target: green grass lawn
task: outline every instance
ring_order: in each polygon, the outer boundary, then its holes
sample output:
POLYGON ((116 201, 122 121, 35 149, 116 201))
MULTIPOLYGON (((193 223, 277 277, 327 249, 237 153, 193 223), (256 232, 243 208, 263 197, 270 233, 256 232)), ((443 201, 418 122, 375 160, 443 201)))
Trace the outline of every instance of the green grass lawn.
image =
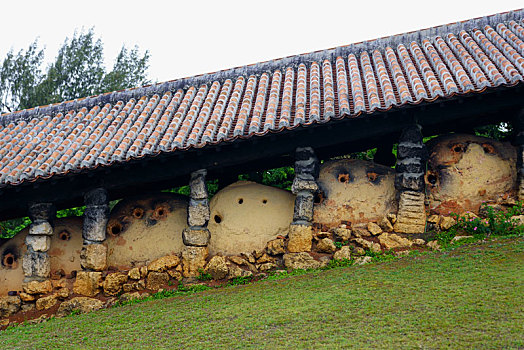
POLYGON ((241 348, 265 349, 286 348, 326 349, 349 348, 524 348, 524 272, 524 238, 498 239, 485 243, 473 244, 445 252, 412 256, 398 260, 368 265, 311 272, 307 274, 206 291, 190 295, 113 308, 94 313, 52 320, 38 325, 16 327, 0 333, 0 348, 127 348, 222 349, 241 348))

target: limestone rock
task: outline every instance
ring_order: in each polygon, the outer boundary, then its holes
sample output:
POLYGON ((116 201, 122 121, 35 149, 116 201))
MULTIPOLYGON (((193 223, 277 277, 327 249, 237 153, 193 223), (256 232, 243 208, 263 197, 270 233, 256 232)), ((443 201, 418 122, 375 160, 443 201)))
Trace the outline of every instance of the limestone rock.
POLYGON ((315 260, 314 260, 312 256, 305 252, 299 252, 297 253, 292 253, 284 254, 283 258, 284 262, 284 266, 289 269, 307 269, 316 268, 320 267, 321 263, 315 260))
POLYGON ((148 272, 148 268, 147 266, 144 266, 140 267, 140 278, 145 278, 147 276, 148 272))
POLYGON ((355 227, 352 232, 355 237, 359 238, 363 237, 367 237, 371 236, 371 233, 365 228, 355 227))
POLYGON ((361 247, 354 247, 353 250, 353 254, 357 256, 361 256, 365 255, 365 250, 361 247))
POLYGON ((244 265, 248 262, 245 259, 239 256, 232 256, 228 257, 230 261, 234 263, 235 264, 240 265, 244 265))
POLYGON ((371 222, 370 221, 367 225, 367 228, 370 233, 374 236, 376 236, 382 233, 383 231, 380 226, 375 223, 371 222))
POLYGON ((41 278, 48 278, 50 274, 50 259, 47 252, 36 252, 31 250, 29 247, 24 256, 22 264, 23 271, 25 276, 41 278))
POLYGON ((51 282, 53 289, 58 289, 66 287, 66 285, 67 283, 65 278, 60 278, 62 279, 55 280, 51 280, 51 282))
POLYGON ((195 277, 200 274, 199 270, 204 268, 208 254, 208 247, 191 247, 187 246, 182 253, 183 273, 182 271, 184 277, 195 277))
POLYGON ((107 269, 107 247, 103 244, 89 244, 87 245, 83 245, 80 255, 80 261, 81 265, 84 269, 98 271, 102 271, 107 269))
POLYGON ((447 230, 449 229, 456 224, 456 220, 452 217, 445 216, 441 216, 440 221, 440 228, 443 230, 447 230))
POLYGON ((394 226, 394 231, 402 233, 423 233, 425 230, 426 219, 425 210, 425 197, 424 193, 411 191, 405 191, 400 194, 399 208, 397 216, 397 220, 394 226))
POLYGON ((397 215, 393 213, 390 213, 386 215, 387 219, 393 224, 395 224, 397 220, 397 215))
POLYGON ((229 272, 227 278, 230 279, 236 278, 239 277, 247 277, 252 276, 253 273, 250 271, 244 270, 239 267, 235 265, 229 265, 229 272))
POLYGON ((413 240, 413 244, 420 246, 422 246, 426 244, 426 241, 422 239, 418 238, 420 239, 415 239, 413 240))
POLYGON ((36 309, 39 310, 46 310, 56 305, 57 301, 58 303, 57 297, 54 293, 53 295, 47 296, 40 298, 36 301, 36 309))
POLYGON ((206 228, 198 228, 200 229, 192 228, 185 228, 182 235, 183 241, 185 245, 190 246, 208 246, 211 236, 210 231, 206 228))
POLYGON ((101 300, 85 297, 76 297, 69 300, 62 302, 57 311, 56 314, 57 317, 63 317, 68 315, 72 313, 73 311, 81 313, 86 313, 98 310, 102 308, 104 304, 101 300))
POLYGON ((290 226, 288 245, 288 251, 292 253, 302 252, 306 252, 311 250, 312 240, 313 235, 312 234, 312 227, 304 225, 296 225, 294 224, 290 226))
POLYGON ((378 225, 384 232, 392 232, 393 230, 393 226, 389 219, 385 216, 383 218, 379 220, 378 225))
POLYGON ((73 285, 73 289, 74 293, 90 297, 94 297, 98 294, 102 279, 102 272, 79 271, 77 274, 76 279, 73 285))
POLYGON ((451 243, 452 243, 468 239, 474 238, 475 237, 470 235, 466 235, 464 236, 456 236, 452 239, 451 243))
POLYGON ((372 262, 372 258, 369 256, 362 256, 364 257, 360 257, 356 259, 355 260, 355 264, 358 265, 362 265, 367 264, 372 262))
POLYGON ((205 272, 210 274, 213 278, 213 279, 218 280, 224 279, 228 275, 229 269, 226 263, 226 261, 224 257, 220 256, 213 256, 207 265, 205 269, 205 272))
POLYGON ((255 257, 250 253, 242 253, 241 255, 243 256, 246 261, 252 264, 254 264, 256 261, 255 257))
POLYGON ((29 294, 24 292, 20 292, 19 295, 20 299, 24 302, 32 302, 36 300, 36 296, 34 295, 29 294))
POLYGON ((150 290, 154 291, 158 290, 168 284, 169 279, 169 275, 167 273, 163 272, 156 272, 152 271, 151 273, 150 271, 147 277, 146 288, 150 290))
POLYGON ((48 251, 50 247, 51 241, 50 237, 45 235, 29 235, 31 234, 27 235, 25 241, 26 241, 26 245, 31 247, 35 252, 46 252, 48 251))
POLYGON ((339 228, 341 227, 333 229, 333 233, 335 240, 340 241, 348 241, 351 237, 352 230, 345 228, 339 228))
POLYGON ((25 293, 30 294, 43 294, 51 292, 53 288, 51 281, 47 280, 41 282, 37 281, 31 281, 27 283, 23 284, 23 289, 25 293))
POLYGON ((29 235, 44 235, 51 236, 53 233, 53 229, 50 223, 46 221, 36 224, 31 224, 30 227, 29 231, 29 235))
POLYGON ((103 286, 104 292, 106 295, 113 296, 118 294, 122 289, 122 285, 127 282, 128 278, 127 274, 123 274, 123 273, 118 272, 116 273, 108 274, 105 279, 102 286, 103 286))
POLYGON ((119 300, 123 302, 127 302, 133 300, 142 298, 139 292, 135 292, 131 293, 127 292, 129 293, 123 293, 119 298, 119 300))
POLYGON ((275 264, 270 262, 262 264, 261 264, 259 268, 259 271, 264 272, 278 268, 279 267, 275 264))
POLYGON ((5 297, 0 297, 0 318, 8 317, 9 316, 19 311, 21 306, 21 301, 20 297, 16 296, 3 296, 5 297))
POLYGON ((150 263, 147 267, 148 271, 162 272, 175 267, 180 263, 180 259, 178 256, 174 255, 168 255, 155 260, 150 263))
POLYGON ((380 243, 384 248, 388 250, 400 248, 407 248, 411 247, 412 243, 409 239, 401 237, 395 234, 386 233, 382 233, 378 238, 380 243))
POLYGON ((272 262, 274 262, 274 258, 265 253, 264 253, 257 259, 257 263, 260 264, 262 264, 272 262))
POLYGON ((439 224, 440 220, 440 216, 435 214, 428 217, 427 222, 435 225, 439 224))
POLYGON ((188 210, 188 222, 189 226, 205 226, 209 220, 210 216, 210 212, 209 203, 207 199, 198 200, 190 199, 188 210))
POLYGON ((351 248, 348 246, 342 246, 341 249, 336 252, 335 253, 333 257, 334 260, 347 260, 351 259, 351 248))
POLYGON ((142 277, 140 273, 140 268, 136 267, 128 271, 128 277, 131 279, 138 280, 142 277))
POLYGON ((285 252, 285 247, 284 240, 280 238, 278 238, 268 242, 266 248, 267 252, 271 255, 275 255, 284 254, 285 252))
POLYGON ((440 250, 441 248, 441 246, 439 244, 437 240, 432 240, 434 241, 431 241, 426 244, 430 249, 435 250, 440 250))
POLYGON ((410 252, 409 250, 404 250, 400 251, 397 251, 393 254, 397 257, 401 257, 408 256, 410 252))
POLYGON ((315 239, 316 239, 331 238, 331 234, 329 232, 321 231, 322 232, 318 232, 314 234, 315 239))
POLYGON ((327 253, 332 253, 336 251, 336 247, 334 243, 331 239, 327 238, 323 238, 317 242, 316 248, 318 252, 327 253))
POLYGON ((70 296, 70 292, 68 288, 61 288, 56 292, 56 296, 59 298, 64 299, 70 296))
POLYGON ((21 307, 20 311, 23 312, 27 312, 34 311, 36 308, 34 303, 28 303, 30 304, 24 303, 26 304, 22 304, 21 307))
POLYGON ((524 215, 516 215, 518 216, 513 216, 511 217, 511 221, 515 223, 515 225, 519 226, 524 225, 524 215))
POLYGON ((361 246, 362 248, 372 250, 370 251, 376 252, 380 252, 381 250, 380 244, 369 241, 362 238, 357 238, 353 240, 355 241, 354 242, 361 246))
POLYGON ((182 280, 183 277, 181 272, 174 270, 168 270, 167 272, 170 277, 178 281, 182 280))

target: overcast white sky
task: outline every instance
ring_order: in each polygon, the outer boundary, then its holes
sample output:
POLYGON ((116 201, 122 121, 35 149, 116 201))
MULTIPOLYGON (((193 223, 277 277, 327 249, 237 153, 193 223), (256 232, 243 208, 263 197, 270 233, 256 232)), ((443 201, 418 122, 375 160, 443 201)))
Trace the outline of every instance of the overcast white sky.
POLYGON ((131 47, 136 44, 142 49, 151 51, 150 76, 153 81, 163 81, 205 73, 296 54, 334 47, 351 43, 520 8, 524 6, 524 0, 484 0, 468 1, 464 0, 408 1, 397 0, 381 1, 375 0, 341 1, 328 0, 306 1, 265 0, 259 1, 138 1, 92 0, 83 2, 50 0, 42 1, 13 1, 3 2, 0 23, 0 60, 11 47, 16 51, 27 47, 37 36, 46 48, 46 59, 51 61, 66 36, 72 36, 75 29, 95 27, 95 32, 105 43, 105 55, 108 66, 112 66, 113 60, 123 44, 131 47))

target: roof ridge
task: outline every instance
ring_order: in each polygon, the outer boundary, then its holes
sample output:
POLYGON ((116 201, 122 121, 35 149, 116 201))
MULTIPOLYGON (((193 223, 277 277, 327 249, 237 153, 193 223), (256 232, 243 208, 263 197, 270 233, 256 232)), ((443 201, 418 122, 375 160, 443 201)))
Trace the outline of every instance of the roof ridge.
POLYGON ((457 33, 461 31, 468 31, 488 25, 492 26, 501 23, 507 23, 512 20, 518 21, 524 19, 524 8, 513 10, 475 18, 392 35, 350 44, 322 50, 288 56, 275 59, 193 76, 181 78, 153 84, 100 94, 33 108, 11 112, 0 115, 0 125, 4 126, 12 122, 48 115, 52 115, 82 108, 91 108, 96 105, 102 106, 107 103, 114 104, 118 101, 126 101, 130 99, 145 96, 150 96, 180 89, 186 89, 192 86, 198 86, 215 81, 222 83, 227 79, 233 79, 239 76, 259 75, 284 69, 291 66, 296 68, 303 63, 319 62, 326 59, 333 61, 336 57, 352 54, 358 55, 365 51, 371 51, 414 41, 419 42, 426 38, 432 38, 450 33, 457 33))

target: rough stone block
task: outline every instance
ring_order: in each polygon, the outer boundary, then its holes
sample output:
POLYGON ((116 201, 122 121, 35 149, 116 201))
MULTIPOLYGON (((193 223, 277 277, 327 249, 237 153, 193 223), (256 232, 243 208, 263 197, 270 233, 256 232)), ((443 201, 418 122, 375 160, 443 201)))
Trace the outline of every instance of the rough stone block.
POLYGON ((205 268, 205 272, 210 274, 215 280, 220 280, 226 278, 229 272, 229 269, 226 262, 225 258, 221 256, 214 256, 209 262, 205 268))
POLYGON ((30 225, 29 234, 30 235, 42 235, 51 236, 53 233, 53 229, 50 223, 46 221, 40 221, 42 222, 32 224, 30 225))
POLYGON ((401 237, 395 234, 387 233, 382 233, 378 238, 381 245, 387 250, 389 250, 399 248, 407 248, 411 247, 413 243, 408 239, 406 238, 401 237))
POLYGON ((370 221, 367 225, 367 228, 371 235, 375 236, 381 234, 383 231, 381 227, 375 223, 371 222, 370 221))
POLYGON ((199 270, 204 268, 208 254, 208 247, 195 247, 187 246, 182 253, 182 258, 183 268, 182 272, 184 277, 195 277, 201 274, 199 270))
POLYGON ((54 306, 58 302, 57 297, 54 293, 53 295, 47 296, 40 298, 36 301, 36 309, 39 310, 45 310, 49 309, 54 306))
POLYGON ((350 229, 344 228, 334 228, 333 231, 334 238, 338 241, 347 241, 350 239, 352 231, 350 229))
POLYGON ((21 301, 20 297, 16 296, 3 296, 5 297, 0 297, 0 318, 8 317, 9 316, 19 311, 21 306, 21 301))
POLYGON ((311 222, 313 219, 313 215, 314 197, 312 193, 304 191, 300 191, 295 200, 294 212, 293 217, 293 221, 296 222, 302 221, 311 222))
POLYGON ((331 239, 327 238, 323 238, 317 242, 316 248, 318 252, 324 253, 328 253, 330 254, 335 252, 336 251, 336 247, 331 239))
POLYGON ((169 280, 169 276, 167 273, 163 272, 149 272, 148 276, 147 277, 146 288, 152 291, 155 291, 167 285, 167 284, 169 280))
POLYGON ((209 221, 210 215, 209 203, 207 199, 205 200, 196 200, 190 199, 188 210, 188 222, 189 226, 206 226, 208 221, 209 221))
POLYGON ((23 258, 22 266, 24 273, 25 277, 49 278, 50 272, 50 259, 47 252, 37 252, 33 251, 29 246, 23 258))
POLYGON ((98 272, 78 271, 77 274, 76 279, 73 285, 73 291, 78 294, 86 296, 93 297, 99 293, 102 280, 102 272, 98 272))
POLYGON ((210 231, 206 228, 197 229, 195 228, 184 228, 182 235, 183 241, 186 246, 207 246, 210 240, 211 236, 210 231))
POLYGON ((201 169, 203 170, 196 171, 191 174, 190 183, 190 198, 195 199, 207 199, 208 195, 206 183, 205 178, 207 174, 207 170, 201 169))
POLYGON ((174 268, 180 263, 180 259, 178 256, 174 255, 168 255, 155 260, 150 263, 147 267, 148 271, 161 272, 174 268))
POLYGON ((425 186, 424 173, 415 173, 417 174, 409 173, 397 173, 395 177, 395 188, 400 191, 411 191, 424 192, 425 186))
POLYGON ((75 298, 63 302, 58 309, 56 315, 58 317, 63 317, 68 315, 72 313, 73 311, 81 313, 86 313, 97 310, 101 309, 105 303, 103 301, 96 299, 84 297, 75 297, 75 298))
POLYGON ((118 272, 116 273, 108 274, 105 279, 102 285, 104 290, 104 294, 111 296, 117 295, 122 289, 123 284, 127 282, 128 278, 127 274, 126 274, 118 272))
POLYGON ((136 267, 132 269, 128 272, 128 277, 135 280, 139 280, 141 278, 140 269, 137 267, 136 267))
POLYGON ((39 294, 43 294, 51 292, 53 288, 51 281, 47 280, 41 282, 37 281, 31 281, 27 283, 24 283, 22 287, 25 293, 32 295, 39 294))
POLYGON ((301 225, 295 225, 291 224, 290 227, 288 245, 288 251, 293 253, 304 252, 310 251, 311 249, 313 235, 311 226, 301 225))
POLYGON ((425 229, 426 220, 425 205, 424 201, 425 197, 424 193, 409 191, 401 192, 399 204, 399 209, 397 215, 397 220, 394 226, 394 231, 402 233, 423 233, 425 229))
POLYGON ((108 201, 107 196, 107 191, 103 188, 97 188, 85 193, 84 198, 84 202, 85 202, 87 206, 94 206, 107 205, 108 201))
POLYGON ((97 271, 102 271, 107 269, 107 247, 102 244, 90 244, 86 245, 83 245, 80 255, 80 262, 83 269, 97 271))
POLYGON ((343 246, 339 251, 335 252, 334 256, 333 257, 334 260, 350 260, 351 258, 351 248, 348 246, 343 246))
POLYGON ((320 267, 321 263, 313 259, 308 253, 304 252, 300 252, 298 253, 292 253, 284 254, 283 259, 285 267, 289 269, 307 269, 316 268, 320 267))
MULTIPOLYGON (((271 255, 275 255, 284 254, 285 252, 285 247, 284 240, 280 238, 279 238, 272 240, 267 243, 266 248, 267 252, 271 255)), ((232 260, 233 261, 234 260, 230 258, 230 260, 232 260)))
POLYGON ((53 204, 49 203, 34 203, 29 206, 29 217, 33 223, 37 224, 38 223, 51 220, 55 217, 56 213, 56 209, 53 204))
POLYGON ((291 186, 292 193, 296 194, 300 192, 301 191, 306 191, 314 193, 315 192, 319 189, 318 185, 314 179, 300 179, 299 177, 295 177, 293 181, 292 188, 291 186))
POLYGON ((83 226, 82 233, 84 240, 92 241, 97 242, 103 242, 106 238, 106 229, 109 213, 109 207, 106 205, 98 205, 96 206, 87 206, 84 215, 84 221, 83 226))
POLYGON ((49 236, 43 235, 27 235, 25 240, 27 246, 32 248, 34 252, 47 252, 50 248, 51 240, 49 236))

